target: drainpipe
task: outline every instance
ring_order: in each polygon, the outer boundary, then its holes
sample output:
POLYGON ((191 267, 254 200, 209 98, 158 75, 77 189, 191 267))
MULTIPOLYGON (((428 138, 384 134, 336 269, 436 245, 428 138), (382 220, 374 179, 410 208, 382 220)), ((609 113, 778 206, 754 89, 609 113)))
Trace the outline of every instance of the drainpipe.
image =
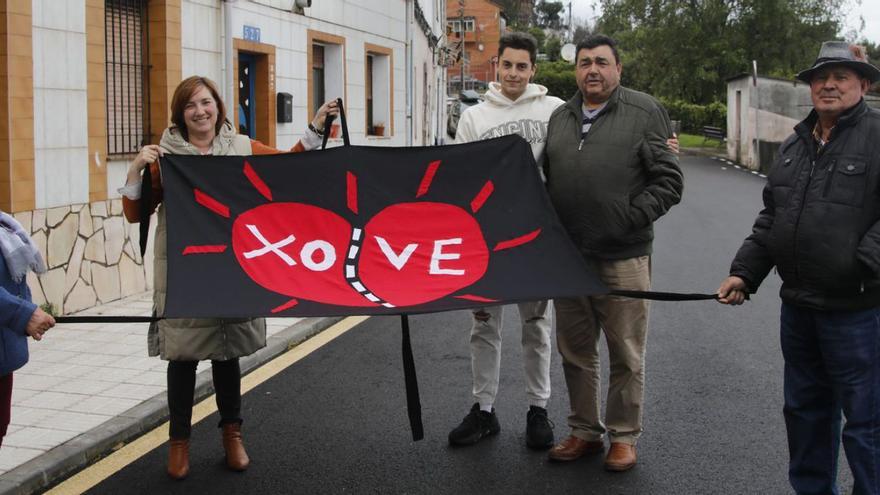
POLYGON ((405 60, 406 94, 406 146, 412 146, 413 142, 413 93, 414 89, 413 70, 413 33, 414 5, 415 0, 406 0, 406 45, 405 60))
MULTIPOLYGON (((233 60, 234 53, 232 39, 233 28, 232 15, 233 6, 231 4, 237 0, 222 0, 222 14, 224 26, 223 31, 223 41, 224 39, 222 58, 223 74, 224 80, 221 85, 224 101, 227 108, 227 112, 234 108, 234 103, 235 74, 233 74, 234 65, 233 60)), ((231 120, 234 111, 228 115, 231 120)))

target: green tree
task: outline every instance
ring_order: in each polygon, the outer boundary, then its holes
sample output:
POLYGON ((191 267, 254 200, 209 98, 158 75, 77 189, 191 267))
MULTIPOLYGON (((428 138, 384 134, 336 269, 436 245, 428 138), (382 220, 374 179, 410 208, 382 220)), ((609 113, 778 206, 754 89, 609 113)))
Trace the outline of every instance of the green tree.
MULTIPOLYGON (((880 43, 872 43, 864 39, 856 43, 865 47, 866 52, 869 62, 877 66, 880 61, 880 43)), ((872 86, 871 91, 876 92, 880 92, 880 80, 872 86)))
POLYGON ((867 55, 871 63, 876 65, 880 60, 880 43, 875 44, 863 39, 862 41, 858 42, 858 44, 863 45, 866 49, 867 55))
POLYGON ((546 37, 544 30, 538 27, 532 27, 527 30, 537 41, 537 49, 539 53, 545 53, 544 48, 546 37))
POLYGON ((603 12, 596 29, 619 40, 623 66, 623 84, 660 96, 697 103, 708 103, 722 98, 725 93, 725 78, 751 70, 751 60, 756 60, 761 74, 789 78, 812 63, 821 41, 835 38, 840 30, 845 5, 857 0, 601 0, 603 12))
POLYGON ((589 36, 593 34, 593 30, 589 24, 581 24, 575 23, 571 42, 575 45, 589 36))
POLYGON ((547 57, 549 61, 558 61, 561 57, 561 50, 562 44, 560 39, 556 36, 550 36, 546 41, 544 45, 544 52, 547 57))
POLYGON ((538 18, 538 23, 541 27, 557 29, 560 27, 561 23, 560 13, 564 7, 562 3, 558 1, 541 1, 536 7, 536 11, 538 18))
MULTIPOLYGON (((521 2, 517 0, 495 0, 502 8, 502 10, 508 18, 510 28, 516 31, 524 31, 530 27, 528 24, 524 25, 520 25, 521 11, 521 2)), ((451 2, 455 0, 447 0, 451 2)))

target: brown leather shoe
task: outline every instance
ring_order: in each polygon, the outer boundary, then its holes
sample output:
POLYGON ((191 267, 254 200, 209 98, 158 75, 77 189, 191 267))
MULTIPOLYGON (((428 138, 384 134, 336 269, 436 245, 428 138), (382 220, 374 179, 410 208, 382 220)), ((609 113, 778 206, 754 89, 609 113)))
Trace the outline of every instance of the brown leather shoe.
POLYGON ((635 466, 637 462, 636 446, 623 443, 611 443, 609 451, 604 464, 606 470, 619 472, 628 470, 635 466))
POLYGON ((181 440, 169 439, 169 455, 167 469, 168 476, 174 479, 180 480, 186 478, 189 472, 189 439, 183 439, 181 440))
POLYGON ((598 453, 603 451, 604 445, 602 441, 587 441, 574 436, 570 435, 551 449, 548 456, 550 460, 557 461, 573 461, 585 455, 598 453))
POLYGON ((238 423, 227 423, 222 426, 223 445, 226 453, 226 462, 229 469, 237 471, 243 471, 247 469, 249 465, 249 458, 243 446, 241 431, 241 425, 238 423))

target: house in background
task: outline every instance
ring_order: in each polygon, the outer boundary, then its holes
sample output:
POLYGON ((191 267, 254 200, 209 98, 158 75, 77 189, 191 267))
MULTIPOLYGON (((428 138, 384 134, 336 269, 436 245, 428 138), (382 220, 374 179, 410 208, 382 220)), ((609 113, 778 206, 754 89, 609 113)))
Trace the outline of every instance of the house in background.
POLYGON ((461 43, 461 56, 457 63, 448 68, 449 95, 457 94, 463 89, 484 89, 488 83, 497 79, 497 54, 500 36, 506 29, 507 21, 501 4, 492 0, 449 0, 446 7, 448 43, 461 43), (464 81, 463 88, 460 81, 464 81))
POLYGON ((69 313, 150 289, 152 280, 151 245, 145 260, 138 253, 138 229, 123 220, 120 195, 115 191, 124 183, 128 162, 144 143, 156 143, 170 122, 170 100, 177 83, 195 73, 213 79, 220 86, 230 119, 242 133, 281 149, 293 147, 323 100, 338 97, 344 98, 353 143, 380 146, 429 145, 439 141, 445 128, 445 71, 437 66, 438 42, 445 29, 446 0, 234 0, 0 0, 0 118, 0 209, 11 212, 29 230, 49 264, 49 273, 28 280, 37 302, 51 302, 59 313, 69 313))

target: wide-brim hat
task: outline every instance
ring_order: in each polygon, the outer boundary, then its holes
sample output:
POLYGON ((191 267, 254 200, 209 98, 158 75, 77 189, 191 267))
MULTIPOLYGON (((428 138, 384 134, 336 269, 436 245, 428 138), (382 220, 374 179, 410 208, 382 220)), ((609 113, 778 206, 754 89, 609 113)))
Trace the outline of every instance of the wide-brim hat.
POLYGON ((816 72, 828 66, 835 65, 841 65, 853 69, 869 80, 872 84, 880 80, 880 69, 869 63, 863 58, 858 57, 851 49, 849 43, 842 41, 827 41, 823 43, 818 56, 812 67, 797 74, 797 79, 809 83, 816 72))

